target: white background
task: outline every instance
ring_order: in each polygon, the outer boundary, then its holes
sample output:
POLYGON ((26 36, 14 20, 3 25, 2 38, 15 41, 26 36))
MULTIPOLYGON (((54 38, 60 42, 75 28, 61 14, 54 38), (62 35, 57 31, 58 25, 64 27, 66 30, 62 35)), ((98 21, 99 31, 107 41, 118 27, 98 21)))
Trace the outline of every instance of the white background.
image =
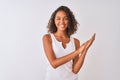
POLYGON ((55 9, 62 5, 66 5, 67 6, 73 11, 76 18, 80 24, 79 28, 76 34, 74 35, 73 36, 79 39, 82 43, 90 38, 93 34, 94 33, 96 33, 96 39, 92 46, 91 46, 89 50, 82 68, 79 73, 79 80, 120 80, 120 75, 119 77, 120 71, 120 58, 119 60, 120 52, 120 37, 118 36, 120 33, 120 1, 118 0, 42 0, 44 1, 36 0, 0 0, 0 80, 44 80, 45 78, 46 59, 44 53, 42 45, 42 36, 47 32, 47 28, 46 27, 52 13, 55 9))

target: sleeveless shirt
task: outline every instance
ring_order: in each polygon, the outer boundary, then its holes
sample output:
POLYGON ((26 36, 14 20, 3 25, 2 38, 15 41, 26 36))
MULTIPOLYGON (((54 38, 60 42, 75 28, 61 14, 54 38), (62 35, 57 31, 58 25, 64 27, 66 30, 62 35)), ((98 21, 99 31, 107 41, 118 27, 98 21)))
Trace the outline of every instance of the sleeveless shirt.
MULTIPOLYGON (((48 60, 47 61, 48 63, 46 72, 46 76, 45 80, 77 80, 77 74, 73 73, 72 70, 73 61, 71 60, 68 62, 56 68, 56 69, 51 66, 48 60)), ((64 56, 74 51, 75 51, 75 49, 74 38, 72 37, 70 37, 70 39, 69 43, 66 44, 66 48, 63 48, 62 43, 63 42, 59 42, 55 37, 54 34, 50 34, 52 41, 52 46, 54 53, 57 59, 58 58, 64 56)))

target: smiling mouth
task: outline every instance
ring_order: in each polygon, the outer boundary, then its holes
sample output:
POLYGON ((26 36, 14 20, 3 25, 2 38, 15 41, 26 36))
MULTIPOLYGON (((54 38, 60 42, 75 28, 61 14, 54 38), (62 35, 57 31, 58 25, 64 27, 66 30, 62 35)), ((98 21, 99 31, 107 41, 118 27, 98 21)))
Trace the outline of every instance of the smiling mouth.
POLYGON ((60 25, 61 28, 64 28, 66 26, 64 25, 60 25))

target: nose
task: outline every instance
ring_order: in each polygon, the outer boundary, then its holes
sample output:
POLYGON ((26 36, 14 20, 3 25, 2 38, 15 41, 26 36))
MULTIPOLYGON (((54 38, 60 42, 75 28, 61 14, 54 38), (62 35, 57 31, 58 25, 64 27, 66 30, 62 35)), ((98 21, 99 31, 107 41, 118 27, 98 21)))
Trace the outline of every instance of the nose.
POLYGON ((60 22, 62 25, 64 23, 64 19, 61 19, 60 22))

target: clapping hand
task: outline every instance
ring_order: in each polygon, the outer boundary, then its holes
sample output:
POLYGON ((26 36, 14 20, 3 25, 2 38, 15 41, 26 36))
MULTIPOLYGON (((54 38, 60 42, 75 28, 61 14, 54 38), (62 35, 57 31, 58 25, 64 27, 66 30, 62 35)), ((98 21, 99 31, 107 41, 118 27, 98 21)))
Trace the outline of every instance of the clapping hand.
POLYGON ((94 32, 94 35, 87 41, 86 48, 88 49, 92 44, 95 39, 96 34, 94 32))
POLYGON ((95 39, 96 34, 94 33, 92 37, 87 41, 82 44, 79 49, 80 53, 84 51, 84 50, 88 50, 89 48, 92 44, 95 39))

